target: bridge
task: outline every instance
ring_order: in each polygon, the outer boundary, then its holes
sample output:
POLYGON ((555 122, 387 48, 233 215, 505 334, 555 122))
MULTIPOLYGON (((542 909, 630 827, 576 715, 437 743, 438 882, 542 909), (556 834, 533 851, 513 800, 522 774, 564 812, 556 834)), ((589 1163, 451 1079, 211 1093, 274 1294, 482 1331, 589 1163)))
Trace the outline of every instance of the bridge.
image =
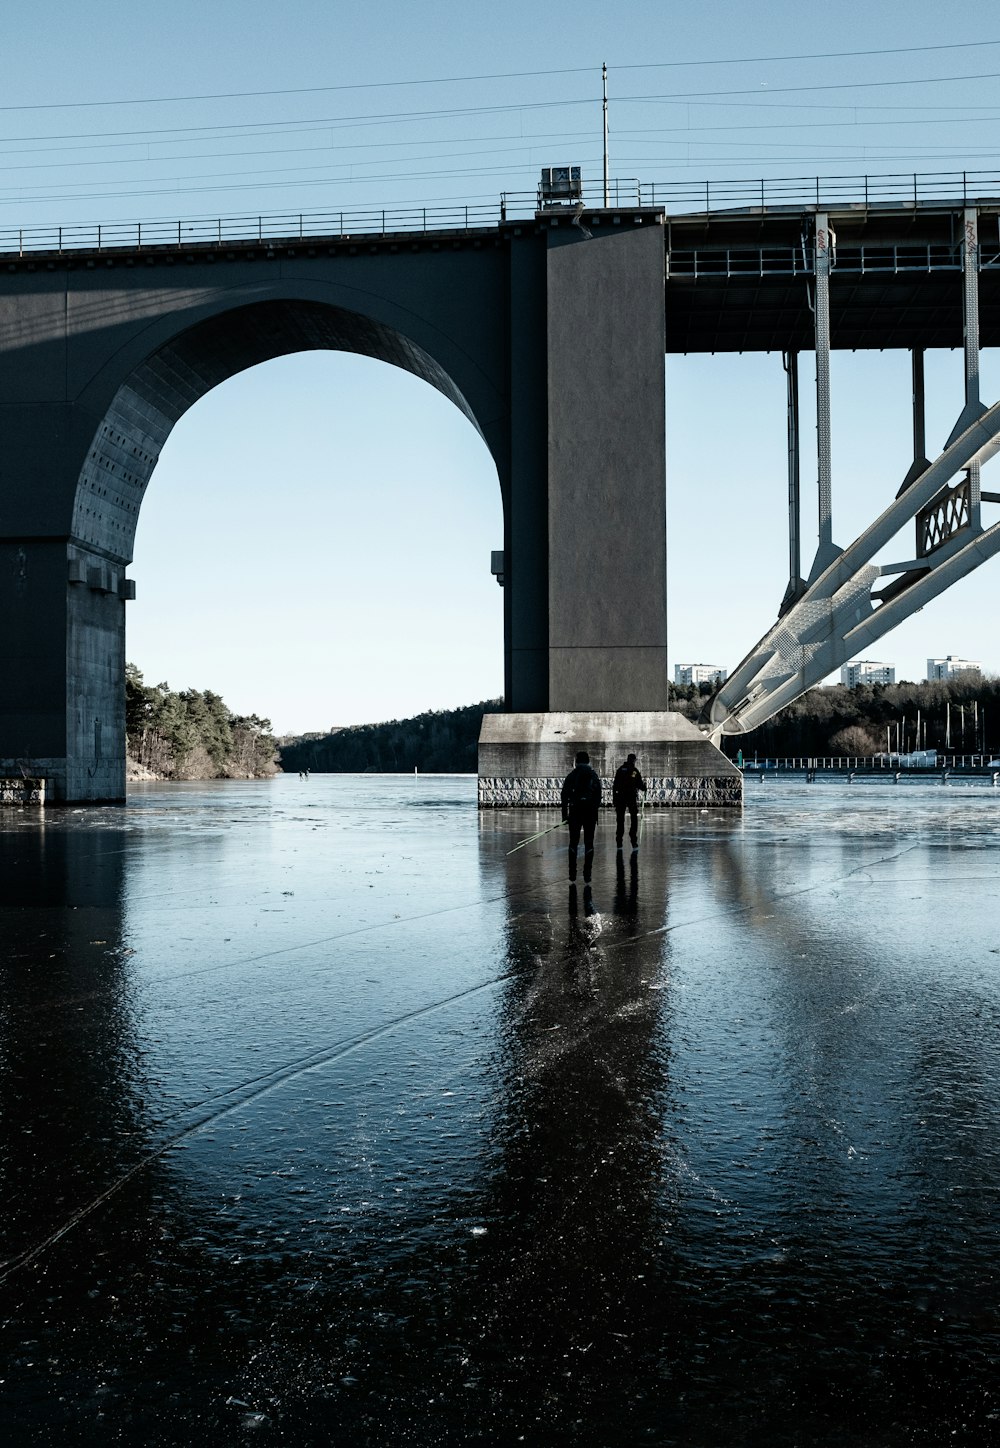
POLYGON ((1000 430, 1000 411, 979 399, 978 352, 1000 333, 1000 204, 962 177, 883 195, 779 194, 687 198, 685 210, 667 210, 668 196, 615 184, 610 195, 539 207, 533 198, 502 197, 495 215, 392 213, 38 230, 0 235, 0 412, 5 446, 0 481, 0 588, 6 670, 0 709, 0 774, 45 777, 50 799, 82 800, 124 797, 124 631, 134 533, 145 489, 171 427, 200 396, 239 370, 292 351, 334 348, 379 358, 422 377, 454 402, 484 437, 497 466, 505 529, 493 566, 504 586, 505 713, 481 748, 481 802, 548 799, 572 744, 586 744, 605 768, 626 741, 640 741, 661 803, 739 799, 738 774, 709 740, 752 727, 905 615, 1000 547, 997 527, 983 528, 980 471, 1000 430), (780 617, 713 700, 701 734, 667 712, 664 365, 666 352, 781 351, 788 375, 789 573, 780 617), (892 345, 913 352, 915 458, 897 499, 854 546, 833 544, 829 404, 829 350, 892 345), (964 346, 967 400, 947 449, 933 464, 923 455, 923 348, 964 346), (820 542, 809 568, 802 568, 797 408, 799 352, 816 352, 820 542), (870 562, 882 545, 915 519, 919 538, 895 566, 870 562))

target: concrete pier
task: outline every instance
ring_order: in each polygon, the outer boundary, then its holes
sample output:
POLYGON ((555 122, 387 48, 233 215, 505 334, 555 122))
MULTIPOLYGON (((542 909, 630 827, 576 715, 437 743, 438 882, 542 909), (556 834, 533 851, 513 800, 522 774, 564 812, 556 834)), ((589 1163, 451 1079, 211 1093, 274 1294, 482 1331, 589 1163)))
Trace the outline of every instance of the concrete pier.
POLYGON ((478 750, 478 801, 481 808, 532 805, 559 805, 561 785, 572 767, 577 750, 586 750, 605 787, 608 802, 614 772, 632 751, 647 784, 646 805, 661 807, 687 807, 701 805, 742 806, 743 774, 692 721, 673 711, 603 711, 493 714, 484 715, 478 750))

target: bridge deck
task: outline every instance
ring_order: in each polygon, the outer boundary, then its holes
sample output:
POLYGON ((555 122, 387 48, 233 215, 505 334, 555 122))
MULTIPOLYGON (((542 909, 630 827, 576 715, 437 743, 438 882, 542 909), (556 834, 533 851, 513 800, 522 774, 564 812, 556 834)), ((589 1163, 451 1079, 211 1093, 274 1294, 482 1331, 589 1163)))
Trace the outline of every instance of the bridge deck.
MULTIPOLYGON (((666 349, 668 353, 811 350, 814 344, 812 225, 816 207, 754 207, 670 216, 658 207, 587 208, 577 220, 593 234, 643 222, 664 225, 666 256, 666 349)), ((963 345, 961 246, 963 211, 970 202, 958 200, 872 206, 844 204, 827 209, 836 244, 831 283, 831 343, 834 349, 953 348, 963 345)), ((14 236, 0 237, 0 267, 10 272, 258 259, 269 263, 299 256, 428 250, 442 253, 507 246, 513 237, 575 224, 572 212, 565 208, 500 222, 449 214, 450 224, 428 224, 427 214, 406 230, 368 230, 342 230, 352 218, 329 218, 329 232, 304 232, 304 218, 257 218, 257 235, 225 235, 222 222, 131 224, 52 231, 26 245, 14 236)), ((980 345, 1000 345, 1000 199, 977 200, 980 232, 980 345)))
MULTIPOLYGON (((814 320, 810 307, 813 270, 811 214, 796 212, 668 218, 667 351, 672 352, 810 350, 814 345, 814 320)), ((835 349, 960 348, 963 340, 961 252, 963 203, 899 208, 831 210, 827 215, 837 238, 830 301, 831 343, 835 349)), ((980 324, 982 346, 1000 343, 1000 239, 996 230, 1000 202, 980 203, 980 324)))

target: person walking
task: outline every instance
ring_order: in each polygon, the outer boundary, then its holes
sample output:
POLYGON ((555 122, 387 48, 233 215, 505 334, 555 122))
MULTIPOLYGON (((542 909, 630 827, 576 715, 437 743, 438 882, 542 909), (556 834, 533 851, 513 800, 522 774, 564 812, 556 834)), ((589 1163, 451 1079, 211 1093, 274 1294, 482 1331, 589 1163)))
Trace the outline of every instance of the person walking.
POLYGON ((578 848, 581 830, 584 838, 584 856, 583 877, 585 885, 591 882, 594 851, 594 837, 602 794, 601 780, 590 764, 589 755, 585 750, 576 754, 575 767, 566 778, 562 787, 561 798, 563 820, 569 823, 569 880, 572 885, 576 881, 578 848))
POLYGON ((630 840, 633 850, 638 850, 638 793, 646 791, 646 785, 637 767, 637 756, 630 752, 625 763, 618 768, 613 779, 612 800, 616 813, 616 848, 621 851, 623 844, 625 815, 627 810, 630 818, 630 840))

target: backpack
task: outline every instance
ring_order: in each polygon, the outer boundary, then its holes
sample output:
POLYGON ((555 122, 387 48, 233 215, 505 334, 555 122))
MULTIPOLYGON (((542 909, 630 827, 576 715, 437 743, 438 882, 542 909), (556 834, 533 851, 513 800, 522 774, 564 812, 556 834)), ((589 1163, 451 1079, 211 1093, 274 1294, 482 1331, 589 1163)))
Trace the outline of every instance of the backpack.
POLYGON ((601 795, 601 781, 595 771, 589 765, 579 765, 574 768, 568 780, 567 805, 580 807, 599 804, 601 795))

